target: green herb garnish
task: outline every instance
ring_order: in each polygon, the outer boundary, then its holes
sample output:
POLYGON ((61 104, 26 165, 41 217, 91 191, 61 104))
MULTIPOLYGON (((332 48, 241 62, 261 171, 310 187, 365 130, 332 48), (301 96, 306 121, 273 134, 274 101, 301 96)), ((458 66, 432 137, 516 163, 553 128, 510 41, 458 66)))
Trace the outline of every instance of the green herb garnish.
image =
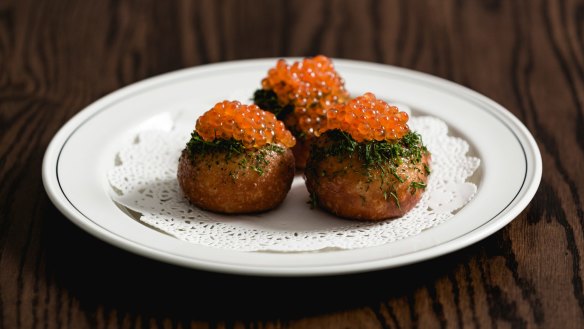
POLYGON ((396 204, 399 210, 401 208, 398 197, 396 193, 397 192, 392 191, 391 190, 390 195, 394 200, 396 204))
MULTIPOLYGON (((273 144, 268 144, 258 149, 245 149, 241 142, 234 139, 225 140, 223 139, 216 139, 212 141, 205 141, 196 131, 192 131, 191 138, 187 144, 186 149, 192 161, 194 161, 196 157, 211 154, 224 154, 224 161, 230 161, 235 157, 238 165, 241 170, 251 169, 261 176, 265 173, 265 169, 269 163, 268 158, 269 152, 274 152, 281 154, 286 151, 283 147, 273 144)), ((229 172, 231 178, 236 179, 238 176, 238 172, 229 172)))
POLYGON ((430 167, 426 164, 424 164, 424 168, 427 175, 431 174, 431 172, 430 167))
POLYGON ((389 163, 393 164, 391 172, 401 183, 403 181, 394 169, 398 166, 406 159, 415 164, 420 162, 423 155, 427 153, 426 147, 422 144, 422 140, 420 135, 414 132, 409 132, 402 138, 396 141, 365 141, 360 143, 354 140, 349 133, 338 130, 333 130, 325 133, 328 137, 329 143, 323 146, 313 145, 311 156, 314 160, 318 161, 331 156, 339 157, 341 159, 347 157, 358 156, 366 168, 376 167, 380 165, 384 166, 389 163))
POLYGON ((428 186, 423 182, 413 182, 410 184, 411 194, 416 194, 414 193, 418 190, 416 189, 424 189, 428 186))
POLYGON ((253 98, 254 104, 261 108, 263 110, 271 112, 276 116, 278 120, 282 120, 287 114, 293 111, 294 107, 291 105, 281 106, 278 101, 277 95, 271 90, 258 89, 254 92, 254 96, 253 98))
MULTIPOLYGON (((326 139, 322 142, 317 142, 312 145, 309 163, 318 163, 326 158, 335 157, 341 162, 349 158, 358 158, 362 166, 355 168, 351 164, 343 170, 351 170, 364 175, 367 183, 371 183, 376 175, 380 180, 380 188, 386 200, 393 199, 399 209, 400 205, 394 182, 404 183, 407 179, 398 173, 398 169, 404 162, 414 165, 421 163, 423 156, 428 153, 419 134, 410 131, 401 139, 394 141, 370 141, 358 142, 354 140, 350 134, 339 130, 333 130, 325 133, 326 139)), ((334 177, 333 173, 315 172, 316 168, 309 165, 306 170, 316 178, 320 179, 326 176, 334 177)), ((414 189, 425 188, 425 183, 413 183, 409 186, 414 189)), ((429 168, 425 166, 426 173, 429 173, 429 168)))
POLYGON ((226 159, 230 159, 233 155, 237 154, 241 154, 245 152, 245 149, 240 141, 233 139, 226 140, 222 139, 216 139, 212 141, 205 141, 196 131, 192 131, 191 138, 187 144, 186 150, 192 158, 197 154, 206 154, 220 151, 221 152, 225 152, 226 159))

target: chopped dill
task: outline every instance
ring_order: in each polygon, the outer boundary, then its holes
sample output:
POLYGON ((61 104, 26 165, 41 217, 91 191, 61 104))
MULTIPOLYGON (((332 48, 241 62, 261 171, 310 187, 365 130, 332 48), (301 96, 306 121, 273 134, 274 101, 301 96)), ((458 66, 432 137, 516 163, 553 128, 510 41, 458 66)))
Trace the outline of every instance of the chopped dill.
POLYGON ((394 200, 398 209, 401 209, 400 203, 397 195, 396 192, 392 191, 390 191, 390 195, 394 200))
POLYGON ((400 176, 397 174, 397 171, 395 167, 391 167, 390 170, 392 175, 401 183, 405 182, 404 181, 404 179, 400 176))
MULTIPOLYGON (((225 140, 223 139, 218 139, 211 141, 206 141, 195 131, 191 134, 191 138, 187 144, 186 149, 192 161, 194 161, 196 157, 209 154, 224 154, 224 159, 227 163, 232 160, 236 161, 241 170, 251 169, 261 176, 265 173, 265 170, 269 163, 268 157, 271 152, 281 154, 286 151, 283 147, 273 144, 268 144, 258 149, 245 149, 242 143, 234 139, 225 140)), ((232 179, 238 178, 238 172, 230 172, 229 175, 232 179)), ((215 161, 215 165, 219 165, 219 161, 215 161)))
POLYGON ((397 174, 395 168, 403 162, 403 159, 407 159, 415 164, 420 162, 423 155, 427 153, 426 147, 422 144, 422 140, 420 135, 414 132, 409 132, 402 138, 396 141, 366 141, 359 143, 352 138, 351 135, 340 130, 333 130, 325 133, 329 136, 330 143, 323 146, 313 145, 312 153, 311 157, 317 161, 331 156, 335 156, 341 159, 356 154, 363 163, 366 168, 381 166, 391 163, 394 165, 391 172, 400 182, 404 182, 397 174))
POLYGON ((259 89, 254 92, 253 100, 254 104, 261 108, 263 110, 271 112, 280 120, 284 117, 289 113, 293 111, 294 107, 291 105, 281 106, 278 101, 276 93, 270 90, 259 89))
POLYGON ((410 186, 411 192, 411 194, 415 194, 418 188, 419 189, 424 189, 428 186, 423 182, 411 182, 410 186))
POLYGON ((218 151, 225 152, 225 156, 228 161, 231 157, 236 154, 241 154, 245 152, 245 148, 241 142, 233 139, 226 140, 222 139, 216 139, 212 141, 205 141, 196 131, 192 131, 191 138, 187 144, 186 148, 189 155, 193 158, 195 154, 206 154, 216 152, 218 151))
POLYGON ((286 150, 282 147, 274 144, 268 144, 261 148, 267 152, 273 151, 279 154, 283 154, 285 151, 286 150))
POLYGON ((429 166, 426 164, 424 164, 424 168, 427 175, 431 174, 431 170, 429 166))
MULTIPOLYGON (((416 165, 421 163, 423 156, 429 152, 423 144, 421 136, 417 133, 411 131, 399 140, 393 141, 370 141, 358 142, 354 140, 350 134, 339 130, 333 130, 325 133, 327 138, 321 143, 317 142, 312 145, 309 163, 318 163, 326 158, 335 157, 341 162, 348 158, 357 158, 361 164, 361 168, 350 168, 362 174, 367 184, 364 191, 367 191, 370 183, 379 177, 381 190, 385 200, 393 200, 398 208, 401 207, 395 186, 390 177, 394 177, 396 182, 403 183, 409 178, 400 176, 397 168, 404 163, 416 165)), ((317 168, 308 165, 305 172, 318 179, 329 175, 334 178, 334 173, 315 172, 317 168)), ((409 186, 414 189, 425 188, 425 183, 413 183, 409 186)), ((429 168, 425 164, 425 170, 429 175, 429 168)))

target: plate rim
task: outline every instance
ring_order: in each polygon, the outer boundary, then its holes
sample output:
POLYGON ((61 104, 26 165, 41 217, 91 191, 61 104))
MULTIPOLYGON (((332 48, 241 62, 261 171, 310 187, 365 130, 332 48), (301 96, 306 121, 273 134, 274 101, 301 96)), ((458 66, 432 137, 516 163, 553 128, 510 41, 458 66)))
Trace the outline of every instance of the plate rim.
MULTIPOLYGON (((172 264, 205 270, 236 274, 279 276, 303 276, 345 274, 383 269, 406 265, 437 257, 463 248, 479 241, 491 235, 509 223, 521 213, 533 198, 541 180, 542 168, 541 154, 533 137, 521 121, 505 108, 491 99, 475 91, 451 81, 422 72, 384 64, 333 58, 335 64, 369 67, 374 71, 391 71, 398 74, 429 81, 433 85, 437 84, 460 90, 452 94, 466 96, 469 100, 478 101, 486 104, 495 116, 515 135, 520 146, 530 151, 533 159, 526 159, 525 179, 516 196, 501 212, 488 221, 461 236, 431 247, 392 257, 358 263, 303 267, 281 267, 273 268, 262 266, 242 266, 191 258, 164 252, 150 246, 140 244, 122 237, 102 227, 88 218, 71 202, 60 188, 56 189, 55 178, 58 184, 58 162, 61 150, 74 132, 85 122, 98 112, 101 106, 135 90, 140 90, 158 82, 179 79, 195 71, 201 72, 227 69, 232 66, 255 65, 266 62, 275 62, 278 58, 263 58, 216 63, 181 69, 145 79, 126 86, 102 97, 85 107, 66 122, 55 135, 48 146, 43 159, 42 176, 45 189, 52 202, 66 217, 83 230, 104 241, 125 250, 144 256, 172 264), (531 180, 527 176, 531 169, 531 180), (54 152, 59 149, 56 159, 54 152), (63 197, 69 204, 63 203, 63 197)), ((284 58, 288 60, 296 60, 299 58, 284 58)))

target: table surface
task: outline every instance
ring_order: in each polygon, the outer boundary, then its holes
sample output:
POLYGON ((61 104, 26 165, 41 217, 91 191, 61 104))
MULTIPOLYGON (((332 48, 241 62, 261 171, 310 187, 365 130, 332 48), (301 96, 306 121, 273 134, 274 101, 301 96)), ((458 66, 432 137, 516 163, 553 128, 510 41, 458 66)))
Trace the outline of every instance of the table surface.
POLYGON ((450 327, 582 328, 584 324, 584 207, 584 106, 584 1, 499 1, 495 0, 337 1, 65 1, 1 0, 0 6, 0 328, 421 328, 450 327), (67 220, 50 202, 42 186, 41 167, 44 150, 60 126, 91 102, 119 88, 139 80, 181 68, 236 59, 285 56, 308 56, 317 54, 390 64, 433 74, 467 86, 499 102, 521 120, 533 134, 541 150, 544 170, 541 185, 531 204, 513 222, 489 238, 457 252, 432 260, 402 268, 348 276, 309 278, 265 278, 232 276, 179 268, 127 253, 90 236, 67 220))

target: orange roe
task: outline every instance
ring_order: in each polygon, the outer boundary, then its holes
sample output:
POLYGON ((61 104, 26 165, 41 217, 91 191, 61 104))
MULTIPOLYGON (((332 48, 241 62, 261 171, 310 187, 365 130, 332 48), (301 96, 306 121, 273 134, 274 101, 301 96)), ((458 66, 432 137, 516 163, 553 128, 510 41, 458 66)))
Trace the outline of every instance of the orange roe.
POLYGON ((277 95, 279 105, 283 107, 290 105, 294 106, 294 116, 285 119, 287 126, 311 135, 318 131, 326 118, 326 110, 336 104, 343 103, 349 99, 349 95, 344 86, 344 81, 335 70, 331 60, 324 56, 320 55, 312 58, 307 58, 300 62, 296 62, 289 66, 284 60, 279 60, 274 68, 269 69, 267 77, 262 80, 262 89, 271 90, 277 95))
POLYGON ((208 141, 212 141, 216 139, 223 139, 228 140, 232 138, 242 142, 243 146, 248 149, 253 148, 259 148, 267 144, 281 144, 288 148, 293 147, 296 143, 295 139, 292 135, 285 127, 283 122, 279 121, 273 113, 261 110, 257 105, 244 105, 237 101, 224 101, 216 104, 213 108, 202 115, 197 121, 196 126, 196 130, 203 140, 208 141))
POLYGON ((370 93, 367 93, 354 99, 345 104, 341 104, 331 108, 327 112, 327 123, 319 130, 320 134, 330 130, 338 129, 348 133, 352 136, 355 141, 360 142, 367 140, 394 140, 402 138, 409 130, 407 123, 409 117, 407 113, 399 111, 397 107, 391 106, 384 101, 376 98, 374 94, 370 93))

